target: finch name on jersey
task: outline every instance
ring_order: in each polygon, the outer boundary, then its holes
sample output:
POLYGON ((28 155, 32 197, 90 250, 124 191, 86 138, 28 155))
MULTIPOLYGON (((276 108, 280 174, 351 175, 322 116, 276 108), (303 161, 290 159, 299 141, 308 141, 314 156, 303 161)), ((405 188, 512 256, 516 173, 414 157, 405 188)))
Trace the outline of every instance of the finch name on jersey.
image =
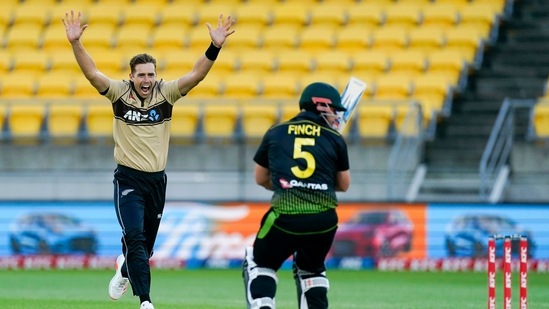
POLYGON ((321 128, 320 126, 308 124, 290 124, 292 125, 288 125, 288 134, 301 135, 316 136, 320 136, 321 128))

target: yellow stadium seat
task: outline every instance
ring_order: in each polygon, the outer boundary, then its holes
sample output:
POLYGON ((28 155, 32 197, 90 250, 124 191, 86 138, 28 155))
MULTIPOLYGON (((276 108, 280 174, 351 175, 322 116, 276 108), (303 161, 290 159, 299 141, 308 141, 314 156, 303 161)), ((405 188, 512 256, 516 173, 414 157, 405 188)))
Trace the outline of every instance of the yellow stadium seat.
POLYGON ((355 25, 370 29, 375 29, 381 26, 385 19, 385 11, 384 6, 378 3, 361 1, 349 6, 347 12, 348 15, 347 26, 355 25))
POLYGON ((469 5, 470 4, 470 0, 437 0, 436 3, 439 4, 448 4, 452 5, 458 9, 462 9, 461 8, 469 5))
POLYGON ((370 102, 362 102, 359 106, 356 118, 357 122, 358 133, 360 137, 365 139, 376 138, 385 138, 389 133, 394 117, 394 113, 390 105, 382 104, 377 104, 370 102))
POLYGON ((177 52, 184 48, 185 43, 185 39, 186 29, 178 25, 173 24, 169 24, 165 25, 163 24, 152 29, 151 36, 151 43, 152 52, 157 56, 172 52, 177 52))
POLYGON ((101 51, 95 51, 92 56, 97 67, 99 71, 100 71, 109 77, 114 78, 119 75, 127 62, 125 53, 122 52, 115 49, 110 50, 101 51))
POLYGON ((315 82, 322 82, 327 83, 333 86, 338 89, 341 88, 338 82, 341 78, 330 73, 325 73, 311 72, 311 73, 300 76, 298 78, 299 81, 298 96, 301 94, 305 87, 315 82))
POLYGON ((85 109, 84 105, 80 104, 50 104, 48 110, 48 136, 55 142, 59 143, 74 142, 78 140, 85 109))
MULTIPOLYGON (((53 5, 50 8, 50 17, 49 21, 48 28, 52 27, 56 28, 60 26, 63 27, 62 33, 65 34, 64 28, 62 20, 66 18, 65 13, 70 15, 71 9, 77 15, 79 11, 82 13, 81 8, 82 10, 83 5, 77 5, 69 3, 64 1, 53 5)), ((88 6, 91 3, 84 4, 88 6)), ((44 30, 48 30, 47 28, 44 30)))
POLYGON ((456 85, 462 73, 465 69, 467 65, 466 61, 462 54, 458 51, 452 50, 443 50, 436 52, 434 52, 428 55, 428 69, 427 74, 437 74, 440 78, 447 79, 452 85, 456 85))
POLYGON ((135 3, 133 4, 124 6, 122 11, 122 15, 121 17, 124 28, 131 25, 136 25, 147 26, 151 28, 155 26, 159 23, 159 6, 148 3, 135 3))
POLYGON ((385 26, 396 26, 404 28, 409 30, 415 27, 420 23, 421 19, 421 15, 420 6, 416 4, 406 3, 400 3, 400 2, 393 5, 387 6, 385 9, 385 26))
POLYGON ((262 32, 262 28, 258 27, 247 27, 238 30, 238 35, 232 36, 230 38, 224 46, 227 46, 230 50, 238 51, 248 49, 254 49, 259 47, 261 43, 262 32))
POLYGON ((411 81, 411 77, 403 75, 390 74, 386 74, 378 77, 375 82, 375 91, 374 96, 376 100, 386 100, 390 101, 399 100, 403 100, 408 99, 411 93, 412 87, 411 81))
POLYGON ((398 51, 391 54, 390 59, 391 66, 389 72, 391 74, 395 74, 404 75, 412 77, 418 76, 424 74, 426 70, 427 66, 427 59, 424 52, 416 50, 411 50, 407 49, 409 50, 398 51))
POLYGON ((444 48, 447 49, 452 49, 460 52, 468 63, 472 63, 474 60, 477 52, 480 47, 483 40, 484 39, 479 29, 475 27, 459 26, 459 27, 448 29, 445 33, 446 44, 444 48))
POLYGON ((328 3, 322 2, 311 7, 310 14, 310 25, 316 27, 321 26, 328 27, 334 29, 338 28, 345 24, 346 20, 346 14, 347 10, 345 6, 337 3, 328 3))
POLYGON ((192 139, 196 137, 197 130, 200 117, 200 106, 197 104, 186 102, 180 102, 175 104, 172 112, 171 125, 171 142, 178 143, 184 141, 192 141, 192 139))
POLYGON ((211 70, 212 70, 213 74, 218 75, 224 76, 228 74, 234 74, 238 69, 238 63, 240 55, 240 52, 232 49, 227 49, 220 53, 213 66, 211 70))
POLYGON ((46 28, 40 42, 40 47, 45 51, 49 53, 54 53, 58 51, 70 48, 70 44, 67 38, 64 25, 62 24, 54 24, 56 25, 51 25, 46 28))
POLYGON ((73 90, 72 98, 83 99, 96 99, 101 98, 101 96, 98 91, 94 88, 86 78, 82 76, 78 76, 80 77, 74 79, 73 90))
POLYGON ((195 26, 197 27, 190 28, 187 33, 185 40, 185 44, 188 48, 203 52, 207 49, 211 42, 211 39, 208 33, 208 29, 204 26, 195 26))
MULTIPOLYGON (((120 3, 108 2, 98 2, 91 6, 86 7, 85 12, 84 18, 84 22, 89 23, 89 28, 85 31, 88 31, 101 25, 113 29, 121 23, 122 19, 122 10, 123 8, 120 3)), ((109 35, 108 33, 104 35, 109 35)))
POLYGON ((389 68, 389 56, 383 51, 366 50, 364 51, 358 52, 352 55, 352 73, 356 75, 357 74, 364 76, 368 76, 372 78, 375 78, 387 72, 389 68))
POLYGON ((274 104, 268 104, 251 103, 242 105, 241 121, 242 125, 242 132, 246 140, 256 140, 261 139, 267 130, 278 121, 278 106, 274 104))
POLYGON ((31 143, 38 142, 41 138, 40 134, 41 134, 46 108, 45 104, 13 104, 10 106, 8 119, 9 127, 9 131, 14 143, 31 143))
POLYGON ((270 74, 263 77, 261 96, 262 98, 277 99, 295 99, 298 94, 299 79, 293 74, 275 73, 277 74, 270 74))
POLYGON ((277 56, 277 67, 278 71, 288 73, 293 73, 298 75, 302 75, 311 72, 312 66, 312 56, 308 53, 302 50, 287 50, 283 51, 280 51, 277 56))
POLYGON ((93 141, 101 141, 112 140, 113 128, 113 123, 114 119, 112 105, 110 102, 100 102, 96 103, 91 103, 86 106, 85 117, 84 121, 85 121, 86 130, 89 138, 93 141))
POLYGON ((201 98, 199 99, 206 98, 211 99, 219 97, 222 88, 222 79, 219 74, 210 74, 186 95, 190 98, 201 98))
POLYGON ((14 25, 22 25, 24 24, 37 26, 41 28, 49 23, 50 17, 49 12, 50 14, 49 5, 42 3, 28 3, 24 2, 16 6, 14 11, 13 22, 14 25))
POLYGON ((67 98, 72 94, 73 82, 74 77, 63 72, 56 72, 52 71, 41 75, 37 78, 37 87, 35 96, 39 98, 49 99, 58 98, 62 99, 67 98))
POLYGON ((285 103, 280 105, 279 109, 280 113, 279 122, 283 122, 288 121, 297 115, 300 111, 300 110, 297 103, 293 102, 289 103, 285 103))
POLYGON ((225 76, 224 82, 223 97, 233 99, 246 99, 255 98, 259 94, 260 88, 260 83, 259 79, 257 75, 253 73, 237 73, 230 76, 225 76))
POLYGON ((285 2, 280 4, 279 4, 272 7, 273 24, 277 27, 283 25, 289 25, 295 27, 302 27, 306 25, 310 22, 309 9, 309 5, 305 3, 297 2, 285 2))
POLYGON ((3 141, 6 137, 4 131, 6 120, 8 113, 8 108, 7 104, 0 104, 0 141, 3 141))
POLYGON ((549 138, 549 101, 540 100, 534 105, 533 116, 533 123, 535 134, 538 138, 549 138))
POLYGON ((433 27, 429 26, 427 27, 424 26, 410 30, 409 35, 409 44, 407 48, 422 51, 428 53, 433 51, 437 51, 443 48, 445 42, 444 39, 444 34, 443 30, 437 27, 433 27))
POLYGON ((42 29, 41 27, 33 24, 21 24, 19 25, 14 25, 7 29, 5 36, 5 41, 6 49, 12 52, 18 52, 22 50, 34 50, 38 48, 40 41, 42 29))
POLYGON ((229 139, 234 137, 234 136, 239 115, 239 106, 234 103, 227 103, 223 104, 205 104, 203 107, 203 132, 204 136, 207 140, 212 139, 229 139))
POLYGON ((478 29, 484 38, 488 37, 490 32, 496 21, 498 13, 493 5, 486 3, 478 3, 474 2, 469 5, 463 7, 459 10, 460 18, 460 26, 467 25, 478 29))
POLYGON ((407 47, 409 39, 409 33, 407 29, 403 27, 397 26, 385 26, 375 30, 372 34, 373 34, 371 48, 376 50, 380 50, 390 52, 397 50, 401 50, 407 47))
POLYGON ((340 50, 353 53, 360 52, 368 48, 371 42, 372 38, 372 30, 368 28, 364 27, 360 25, 349 25, 351 26, 342 27, 335 31, 335 47, 340 50))
POLYGON ((505 8, 506 5, 509 4, 509 1, 505 0, 475 0, 474 3, 475 4, 487 4, 492 6, 497 14, 499 14, 503 12, 505 8))
POLYGON ((4 29, 9 25, 11 25, 13 21, 13 17, 14 15, 13 13, 14 9, 17 5, 17 3, 7 4, 8 3, 4 4, 3 3, 3 8, 0 12, 0 25, 4 25, 4 29))
POLYGON ((53 72, 61 72, 71 76, 82 75, 81 71, 77 63, 71 50, 64 50, 58 51, 50 54, 50 70, 53 72))
POLYGON ((157 63, 164 71, 172 71, 176 72, 177 76, 181 76, 191 71, 194 65, 204 51, 201 52, 197 50, 181 49, 176 52, 170 53, 165 54, 157 63))
POLYGON ((333 48, 335 44, 335 31, 331 27, 319 26, 310 26, 301 31, 299 36, 298 47, 312 54, 325 50, 333 48))
POLYGON ((454 27, 457 25, 459 18, 459 14, 457 8, 453 4, 436 2, 428 6, 423 7, 422 10, 423 18, 422 27, 437 28, 442 30, 454 27))
POLYGON ((2 89, 0 93, 0 97, 5 98, 30 98, 34 95, 35 91, 36 84, 36 78, 25 73, 15 72, 15 71, 1 76, 1 83, 2 89))
POLYGON ((150 44, 151 30, 152 28, 147 24, 130 24, 119 28, 114 37, 114 44, 117 50, 136 54, 146 52, 148 49, 150 44))
POLYGON ((278 50, 291 49, 297 46, 299 31, 298 33, 298 28, 289 26, 273 26, 266 28, 263 33, 262 48, 268 48, 272 50, 278 50))
POLYGON ((350 58, 348 54, 344 52, 337 50, 329 50, 318 52, 314 58, 314 62, 315 72, 320 72, 332 74, 335 76, 348 75, 351 65, 350 58))
MULTIPOLYGON (((242 27, 242 29, 251 28, 261 30, 270 25, 272 20, 271 10, 272 12, 272 6, 266 3, 262 2, 245 2, 235 7, 234 13, 239 27, 242 27)), ((240 29, 239 32, 240 35, 240 29)))
POLYGON ((115 33, 115 29, 112 25, 106 24, 90 24, 83 34, 81 39, 85 47, 93 55, 94 50, 109 49, 112 47, 113 38, 115 33))
POLYGON ((25 50, 17 53, 13 53, 13 70, 19 73, 25 73, 31 76, 36 77, 41 74, 45 73, 49 67, 49 57, 45 53, 38 51, 25 50))
MULTIPOLYGON (((205 28, 205 23, 210 23, 214 28, 217 24, 219 19, 220 14, 224 14, 224 17, 229 16, 234 16, 233 12, 234 10, 234 5, 227 3, 210 3, 212 4, 202 5, 197 7, 196 14, 197 22, 197 26, 205 28)), ((206 29, 205 35, 210 39, 206 29)))
POLYGON ((164 6, 159 13, 160 22, 162 26, 174 26, 175 28, 186 29, 195 25, 197 16, 196 15, 196 7, 194 4, 186 3, 173 3, 173 4, 164 6))
POLYGON ((414 78, 414 84, 413 97, 419 101, 423 110, 424 118, 430 119, 433 111, 437 111, 439 112, 443 109, 446 98, 450 92, 451 86, 448 81, 440 78, 439 76, 426 74, 426 75, 414 78))
POLYGON ((238 66, 240 71, 247 73, 257 74, 258 77, 273 73, 275 62, 275 57, 273 53, 268 50, 264 49, 253 49, 253 50, 240 51, 238 58, 238 66))
POLYGON ((6 73, 12 69, 12 65, 14 64, 12 62, 12 58, 11 54, 4 50, 0 50, 0 72, 2 73, 6 73))

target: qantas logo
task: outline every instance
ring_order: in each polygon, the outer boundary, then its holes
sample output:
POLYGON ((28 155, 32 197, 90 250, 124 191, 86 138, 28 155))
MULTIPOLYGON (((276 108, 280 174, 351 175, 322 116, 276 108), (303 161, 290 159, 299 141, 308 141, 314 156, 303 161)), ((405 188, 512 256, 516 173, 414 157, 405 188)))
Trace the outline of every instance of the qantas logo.
POLYGON ((296 180, 292 180, 288 181, 284 179, 280 178, 282 179, 279 179, 280 184, 283 189, 287 189, 297 187, 310 189, 315 190, 328 190, 328 184, 309 183, 296 180))

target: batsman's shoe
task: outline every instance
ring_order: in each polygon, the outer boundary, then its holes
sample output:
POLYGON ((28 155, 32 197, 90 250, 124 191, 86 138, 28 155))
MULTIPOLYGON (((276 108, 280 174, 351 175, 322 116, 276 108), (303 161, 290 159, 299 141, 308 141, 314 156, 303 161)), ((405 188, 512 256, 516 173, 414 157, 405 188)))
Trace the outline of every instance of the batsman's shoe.
MULTIPOLYGON (((115 264, 115 270, 116 268, 115 274, 111 280, 109 284, 109 295, 111 299, 116 300, 120 299, 127 289, 129 283, 129 279, 122 276, 121 272, 121 268, 124 263, 125 259, 124 255, 122 254, 117 257, 115 264)), ((142 307, 140 308, 154 308, 152 307, 142 307)))
POLYGON ((154 309, 154 308, 153 304, 148 301, 145 301, 141 303, 140 308, 141 309, 154 309))

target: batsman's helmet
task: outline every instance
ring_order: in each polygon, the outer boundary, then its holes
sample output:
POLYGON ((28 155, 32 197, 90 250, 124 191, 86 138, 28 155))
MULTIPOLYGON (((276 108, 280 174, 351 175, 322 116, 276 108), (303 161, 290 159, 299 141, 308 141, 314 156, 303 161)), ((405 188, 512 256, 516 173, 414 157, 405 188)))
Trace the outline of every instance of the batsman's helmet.
POLYGON ((337 111, 346 111, 346 109, 341 103, 341 99, 340 94, 337 89, 330 85, 326 83, 320 82, 314 82, 306 87, 303 91, 299 101, 299 105, 300 109, 304 109, 310 111, 317 112, 316 105, 318 103, 327 103, 329 106, 337 111))

